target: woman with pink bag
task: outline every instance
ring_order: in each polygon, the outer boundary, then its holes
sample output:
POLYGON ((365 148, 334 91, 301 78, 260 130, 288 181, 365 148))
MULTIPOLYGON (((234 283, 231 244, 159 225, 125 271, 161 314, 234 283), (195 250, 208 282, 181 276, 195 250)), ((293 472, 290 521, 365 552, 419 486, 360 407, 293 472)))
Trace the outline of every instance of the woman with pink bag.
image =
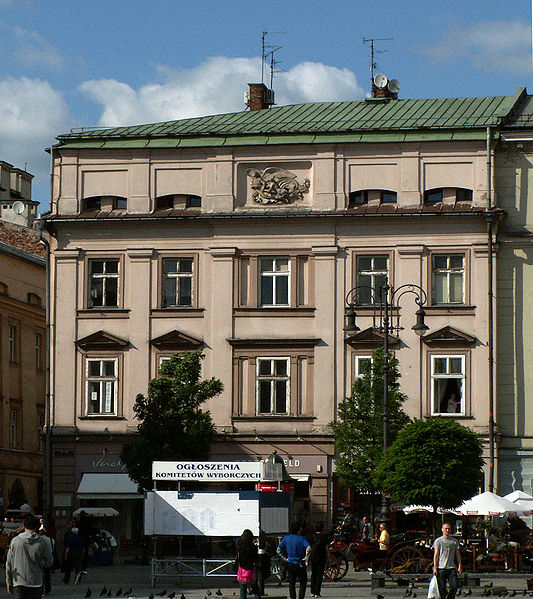
POLYGON ((258 584, 256 579, 255 568, 258 561, 258 553, 256 545, 253 542, 253 534, 249 529, 245 529, 242 534, 237 544, 237 548, 236 563, 238 567, 237 578, 240 588, 240 599, 246 599, 247 595, 247 588, 250 587, 255 599, 260 599, 258 584))

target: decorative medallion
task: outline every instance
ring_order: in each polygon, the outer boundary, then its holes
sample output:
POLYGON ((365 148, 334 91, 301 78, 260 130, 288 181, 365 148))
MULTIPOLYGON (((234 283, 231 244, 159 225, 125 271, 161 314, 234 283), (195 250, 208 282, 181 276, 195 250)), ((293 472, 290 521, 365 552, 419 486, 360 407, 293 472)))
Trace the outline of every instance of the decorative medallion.
POLYGON ((251 187, 254 191, 252 198, 254 202, 262 204, 289 204, 298 200, 303 200, 303 194, 309 193, 310 183, 310 179, 305 179, 303 183, 299 183, 296 179, 296 175, 288 170, 278 167, 267 167, 262 171, 258 169, 252 168, 246 170, 246 175, 251 178, 251 187))

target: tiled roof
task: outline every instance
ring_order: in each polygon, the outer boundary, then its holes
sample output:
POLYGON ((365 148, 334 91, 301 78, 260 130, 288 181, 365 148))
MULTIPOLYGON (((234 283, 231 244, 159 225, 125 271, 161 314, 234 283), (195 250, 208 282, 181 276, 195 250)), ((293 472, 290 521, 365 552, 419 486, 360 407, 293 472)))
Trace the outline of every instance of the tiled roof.
POLYGON ((371 132, 388 133, 451 130, 455 131, 478 130, 501 124, 518 102, 522 102, 526 91, 521 89, 513 96, 395 100, 373 99, 349 102, 321 102, 275 107, 267 109, 184 119, 152 124, 122 127, 78 130, 58 137, 59 146, 82 143, 85 147, 92 142, 98 147, 133 147, 143 140, 145 145, 164 145, 163 140, 168 140, 168 147, 176 146, 176 139, 193 139, 195 145, 222 145, 221 137, 231 137, 233 142, 241 144, 268 143, 267 138, 275 137, 275 143, 284 143, 284 139, 293 136, 319 136, 322 141, 332 135, 363 134, 371 132))
POLYGON ((13 247, 17 248, 34 255, 42 258, 46 257, 46 249, 39 239, 39 234, 36 230, 11 223, 0 221, 0 241, 13 247))

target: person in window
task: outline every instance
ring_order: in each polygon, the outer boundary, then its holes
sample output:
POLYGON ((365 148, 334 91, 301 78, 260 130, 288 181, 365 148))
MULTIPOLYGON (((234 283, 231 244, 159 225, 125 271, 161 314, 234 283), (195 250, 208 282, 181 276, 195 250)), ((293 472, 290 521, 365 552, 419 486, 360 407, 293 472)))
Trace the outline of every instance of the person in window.
POLYGON ((447 403, 447 413, 459 413, 460 403, 458 400, 455 392, 452 392, 449 397, 447 403))

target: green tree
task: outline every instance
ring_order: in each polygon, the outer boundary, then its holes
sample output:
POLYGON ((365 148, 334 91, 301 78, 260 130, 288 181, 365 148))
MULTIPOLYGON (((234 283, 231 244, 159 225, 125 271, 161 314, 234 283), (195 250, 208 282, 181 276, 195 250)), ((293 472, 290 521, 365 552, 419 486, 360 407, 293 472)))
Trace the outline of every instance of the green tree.
POLYGON ((432 417, 425 420, 416 420, 403 429, 383 456, 375 472, 374 483, 394 500, 407 504, 424 505, 446 508, 454 508, 477 493, 482 477, 483 460, 482 455, 482 444, 478 435, 450 418, 432 417))
MULTIPOLYGON (((335 446, 338 457, 336 464, 336 472, 344 485, 360 493, 375 493, 379 488, 374 485, 373 474, 383 453, 383 372, 384 350, 378 349, 372 353, 372 363, 363 364, 363 376, 355 380, 350 397, 346 398, 338 407, 338 420, 331 423, 335 438, 335 446)), ((401 407, 406 397, 399 389, 398 361, 389 354, 388 403, 389 443, 393 441, 401 429, 410 421, 401 407)))
POLYGON ((160 366, 159 377, 149 381, 147 397, 139 393, 134 405, 135 418, 139 421, 138 428, 139 436, 131 442, 124 445, 121 454, 121 459, 124 463, 132 480, 147 490, 152 488, 151 468, 153 460, 177 460, 208 459, 210 454, 210 445, 216 435, 210 413, 202 411, 201 407, 204 402, 220 394, 224 387, 220 380, 213 378, 204 381, 200 380, 202 352, 196 351, 174 356, 160 366))

